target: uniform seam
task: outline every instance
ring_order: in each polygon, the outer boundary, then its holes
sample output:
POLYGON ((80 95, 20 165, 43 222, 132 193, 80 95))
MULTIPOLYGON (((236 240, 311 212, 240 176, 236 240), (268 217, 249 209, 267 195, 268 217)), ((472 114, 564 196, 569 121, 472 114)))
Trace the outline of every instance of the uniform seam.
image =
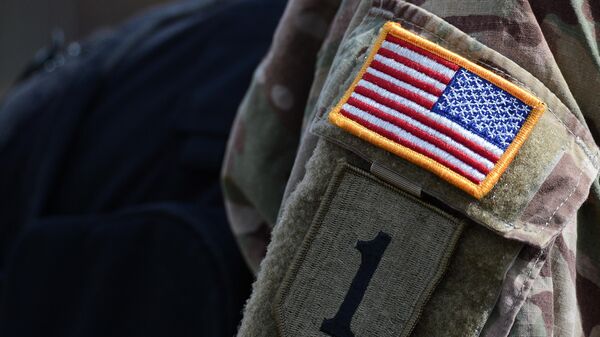
POLYGON ((548 226, 550 222, 554 217, 562 206, 572 197, 578 188, 582 180, 583 172, 581 169, 579 174, 577 183, 574 187, 573 189, 564 201, 559 204, 550 217, 546 222, 544 225, 544 228, 548 226))
MULTIPOLYGON (((536 266, 539 262, 543 255, 544 251, 540 250, 536 257, 535 261, 528 270, 526 275, 527 279, 525 280, 524 281, 515 299, 517 299, 521 298, 524 292, 525 288, 527 284, 527 280, 532 280, 532 277, 533 271, 536 266)), ((509 312, 512 312, 516 307, 518 302, 514 301, 509 310, 509 312)), ((508 316, 505 321, 505 323, 510 323, 511 318, 508 316)), ((523 298, 524 302, 525 298, 523 298)))

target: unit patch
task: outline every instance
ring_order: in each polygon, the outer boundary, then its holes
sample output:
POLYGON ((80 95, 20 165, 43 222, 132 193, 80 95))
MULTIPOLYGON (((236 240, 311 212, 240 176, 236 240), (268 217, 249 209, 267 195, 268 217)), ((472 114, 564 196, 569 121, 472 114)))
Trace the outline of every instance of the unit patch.
POLYGON ((329 115, 330 121, 357 136, 373 144, 425 168, 477 198, 481 198, 491 190, 525 141, 545 108, 542 102, 521 88, 490 71, 464 58, 402 28, 397 23, 389 22, 384 25, 365 63, 351 86, 329 115))
POLYGON ((347 164, 340 164, 322 200, 321 205, 299 251, 285 277, 274 302, 274 309, 280 335, 284 337, 301 336, 342 337, 365 336, 408 336, 417 322, 419 316, 445 271, 464 227, 463 222, 383 182, 372 175, 347 164))

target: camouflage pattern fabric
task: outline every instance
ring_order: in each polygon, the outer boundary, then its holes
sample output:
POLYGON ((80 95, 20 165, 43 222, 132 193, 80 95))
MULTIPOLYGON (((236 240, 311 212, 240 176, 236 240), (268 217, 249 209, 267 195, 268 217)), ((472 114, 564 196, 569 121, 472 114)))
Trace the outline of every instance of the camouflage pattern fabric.
MULTIPOLYGON (((317 142, 315 136, 305 131, 315 115, 326 113, 317 104, 339 46, 350 30, 361 22, 368 7, 375 5, 370 1, 349 0, 345 1, 292 0, 277 30, 271 50, 257 71, 247 95, 241 106, 233 129, 223 170, 223 177, 230 222, 249 263, 256 271, 267 247, 271 230, 277 222, 279 210, 304 174, 304 164, 310 156, 317 142)), ((530 73, 554 93, 573 115, 564 115, 568 125, 587 124, 596 143, 600 142, 600 97, 597 93, 600 84, 600 3, 589 0, 554 1, 484 0, 414 0, 408 2, 438 16, 446 22, 508 58, 530 73)), ((552 244, 544 249, 524 248, 506 274, 497 303, 480 336, 553 336, 600 337, 600 180, 592 177, 591 188, 575 219, 563 216, 561 207, 551 207, 550 212, 559 219, 563 228, 552 244)), ((383 2, 399 11, 406 11, 404 1, 383 2)), ((565 160, 557 169, 568 170, 572 162, 565 160)), ((531 207, 544 207, 545 200, 540 197, 531 207)), ((580 194, 583 199, 588 191, 573 190, 570 194, 580 194)), ((533 216, 536 210, 528 209, 521 216, 533 216)), ((548 191, 558 188, 559 183, 545 186, 548 191)), ((576 134, 583 141, 590 141, 582 134, 576 134)), ((441 35, 444 27, 435 27, 441 35)))
POLYGON ((264 255, 270 234, 270 229, 274 226, 284 191, 293 163, 301 132, 301 125, 317 59, 317 53, 328 32, 329 26, 338 5, 336 0, 313 0, 290 3, 283 15, 281 24, 276 32, 270 51, 256 71, 251 85, 239 111, 233 126, 223 170, 225 201, 233 231, 236 236, 250 266, 255 270, 264 255))

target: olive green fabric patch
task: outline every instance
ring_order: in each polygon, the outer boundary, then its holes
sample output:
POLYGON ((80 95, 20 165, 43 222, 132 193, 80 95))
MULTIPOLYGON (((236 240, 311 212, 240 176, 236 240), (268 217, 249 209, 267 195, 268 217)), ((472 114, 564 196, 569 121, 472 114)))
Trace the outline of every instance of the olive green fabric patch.
POLYGON ((345 164, 340 164, 332 180, 315 219, 292 265, 288 271, 274 303, 274 311, 281 336, 405 336, 410 333, 424 305, 442 276, 464 226, 462 222, 383 182, 368 173, 345 164))

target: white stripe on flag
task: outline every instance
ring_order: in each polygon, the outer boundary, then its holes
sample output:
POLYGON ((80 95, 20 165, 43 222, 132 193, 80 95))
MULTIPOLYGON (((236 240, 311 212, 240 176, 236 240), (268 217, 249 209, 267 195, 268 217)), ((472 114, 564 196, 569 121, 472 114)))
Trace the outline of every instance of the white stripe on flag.
POLYGON ((377 54, 374 59, 394 69, 402 72, 424 82, 432 85, 438 89, 442 91, 445 89, 446 85, 431 77, 425 74, 415 70, 400 63, 392 59, 385 57, 381 55, 377 54))
POLYGON ((351 96, 358 100, 371 106, 387 114, 402 120, 426 133, 442 140, 450 146, 458 150, 463 153, 474 161, 480 163, 491 171, 495 165, 492 162, 476 153, 467 147, 457 142, 448 136, 439 132, 436 130, 402 113, 374 101, 361 95, 355 93, 351 96))
POLYGON ((363 79, 361 79, 357 85, 375 92, 380 95, 386 98, 399 103, 419 112, 424 113, 429 110, 418 104, 408 99, 391 92, 373 83, 363 79))
POLYGON ((344 110, 353 115, 375 125, 400 137, 420 147, 425 149, 429 152, 443 158, 453 165, 468 173, 473 177, 479 181, 483 181, 485 175, 447 152, 419 138, 414 136, 406 131, 390 123, 380 119, 366 112, 347 104, 343 105, 344 110))
POLYGON ((370 67, 365 71, 379 78, 387 81, 395 85, 403 88, 421 96, 432 103, 435 103, 438 99, 438 97, 430 94, 412 85, 375 69, 370 67))
MULTIPOLYGON (((360 80, 358 85, 373 91, 382 96, 406 106, 444 126, 452 129, 467 139, 478 144, 491 153, 499 157, 504 153, 504 150, 489 142, 485 139, 449 119, 427 109, 409 100, 388 91, 374 84, 364 80, 360 80)), ((360 95, 356 93, 352 93, 352 96, 360 95)))
POLYGON ((405 57, 423 65, 429 68, 450 78, 454 77, 455 70, 449 68, 425 56, 401 46, 394 43, 385 40, 382 44, 383 48, 390 50, 397 54, 405 57))

